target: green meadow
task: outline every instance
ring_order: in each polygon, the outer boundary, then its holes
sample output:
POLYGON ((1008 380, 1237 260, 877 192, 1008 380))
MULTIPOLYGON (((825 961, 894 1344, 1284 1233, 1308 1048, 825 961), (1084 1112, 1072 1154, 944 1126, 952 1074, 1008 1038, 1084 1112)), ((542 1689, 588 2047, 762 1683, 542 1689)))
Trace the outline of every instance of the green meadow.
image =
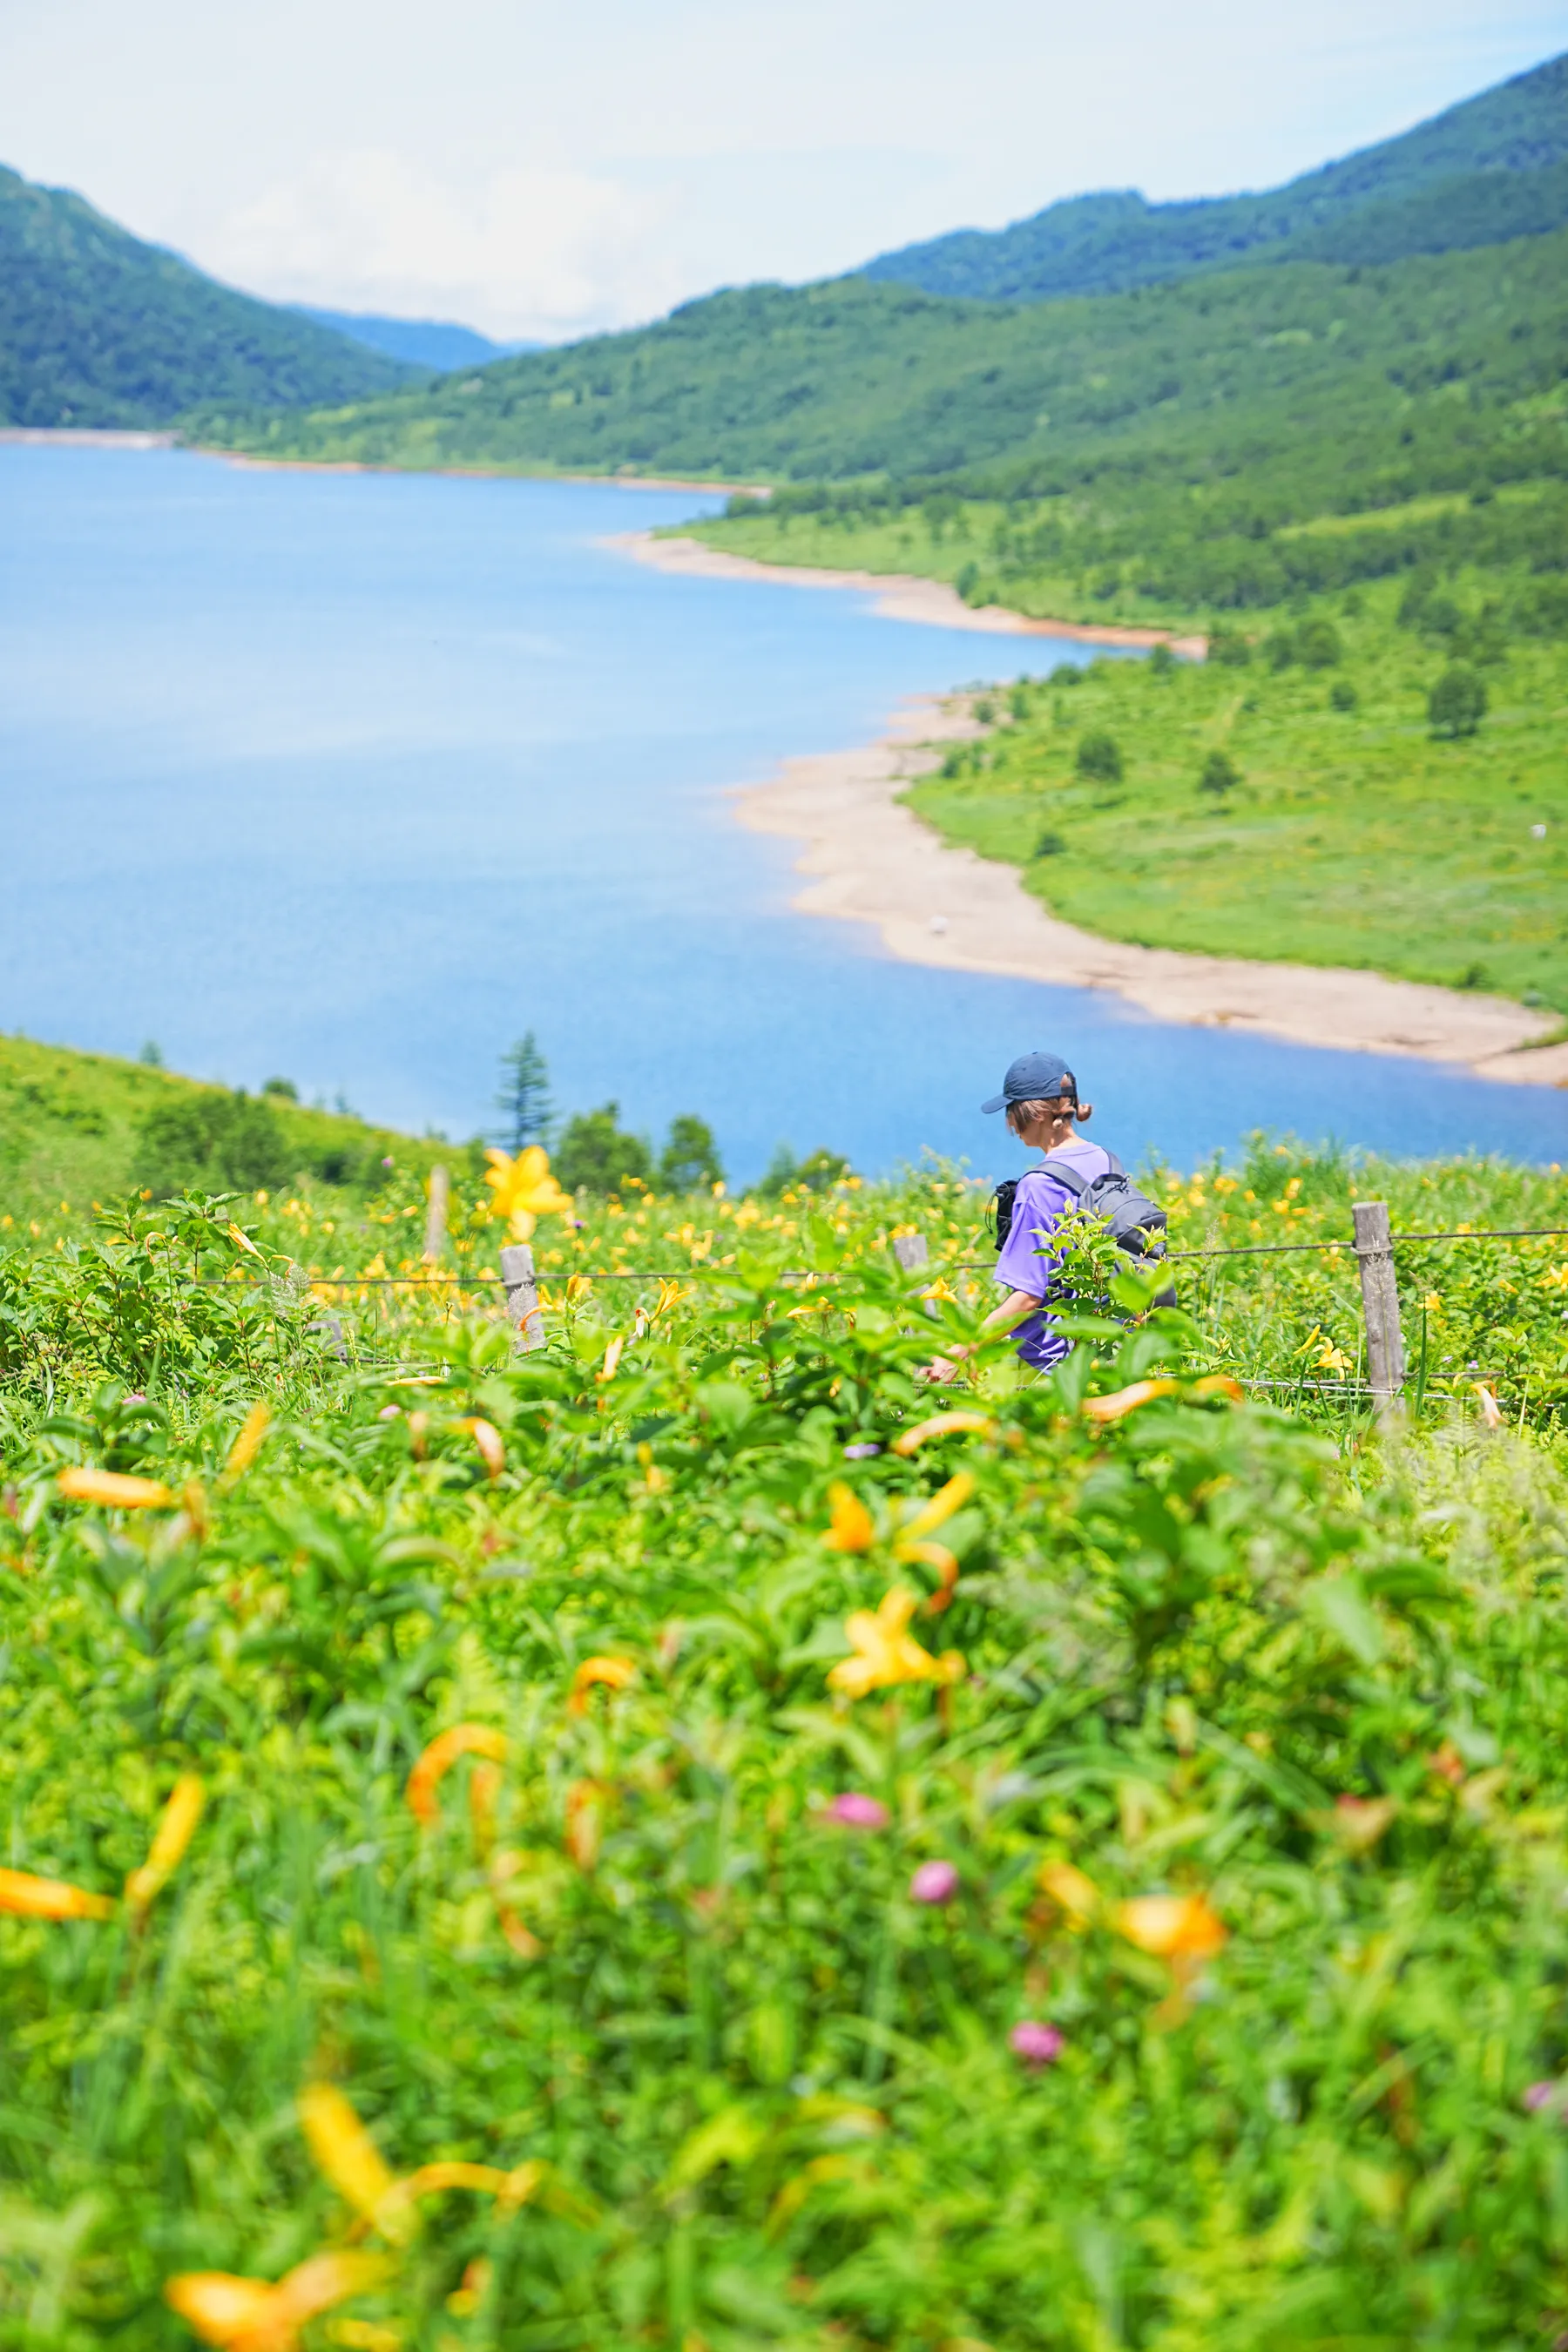
POLYGON ((1220 657, 1200 663, 1097 658, 1076 676, 1000 689, 981 703, 996 722, 983 741, 956 750, 907 797, 945 837, 1024 868, 1029 888, 1055 910, 1108 938, 1218 954, 1366 968, 1568 1012, 1568 776, 1561 751, 1568 716, 1568 666, 1558 645, 1499 632, 1469 671, 1484 684, 1488 709, 1473 735, 1435 732, 1427 708, 1436 682, 1454 667, 1452 616, 1480 637, 1495 580, 1462 575, 1446 586, 1433 630, 1430 604, 1410 614, 1408 587, 1378 585, 1219 636, 1220 657), (1097 764, 1095 741, 1113 747, 1097 764))

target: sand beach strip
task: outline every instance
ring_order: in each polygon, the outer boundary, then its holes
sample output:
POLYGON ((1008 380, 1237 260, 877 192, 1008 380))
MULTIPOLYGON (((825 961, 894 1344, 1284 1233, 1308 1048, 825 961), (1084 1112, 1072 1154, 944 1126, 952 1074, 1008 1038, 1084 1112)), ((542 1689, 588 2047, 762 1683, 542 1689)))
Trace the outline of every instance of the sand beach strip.
POLYGON ((1400 981, 1360 971, 1234 960, 1110 942, 1059 919, 1026 891, 1017 869, 945 844, 900 801, 905 787, 941 761, 942 744, 980 732, 965 696, 920 698, 901 707, 885 738, 855 750, 787 760, 776 778, 734 792, 734 807, 743 825, 805 843, 796 869, 810 879, 792 901, 798 912, 873 924, 890 955, 918 963, 1114 992, 1160 1020, 1268 1035, 1306 1045, 1410 1056, 1468 1069, 1489 1080, 1568 1086, 1568 1045, 1521 1051, 1556 1026, 1553 1017, 1492 996, 1400 981))
POLYGON ((809 589, 853 590, 871 594, 881 616, 948 628, 997 635, 1046 636, 1089 644, 1145 647, 1167 642, 1176 653, 1201 657, 1207 648, 1205 637, 1173 635, 1165 630, 1039 620, 995 604, 974 609, 965 604, 951 584, 921 576, 777 565, 713 549, 693 539, 639 532, 619 535, 609 541, 637 561, 665 572, 688 576, 748 580, 809 589))

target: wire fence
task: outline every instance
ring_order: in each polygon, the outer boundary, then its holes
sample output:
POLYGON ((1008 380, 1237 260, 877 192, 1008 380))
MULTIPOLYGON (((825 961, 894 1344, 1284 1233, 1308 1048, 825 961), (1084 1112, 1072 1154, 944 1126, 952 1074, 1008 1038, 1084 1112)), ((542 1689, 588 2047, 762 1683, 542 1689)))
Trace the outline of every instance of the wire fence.
MULTIPOLYGON (((469 1290, 507 1287, 500 1274, 458 1272, 416 1275, 309 1275, 310 1287, 375 1288, 413 1288, 455 1286, 469 1290)), ((714 1264, 646 1269, 580 1267, 539 1271, 542 1283, 560 1283, 575 1278, 592 1282, 614 1281, 653 1282, 735 1278, 732 1265, 714 1264)), ((1260 1255, 1322 1254, 1357 1255, 1354 1239, 1333 1239, 1291 1244, 1248 1244, 1213 1249, 1167 1251, 1158 1262, 1170 1265, 1260 1255)), ((1517 1240, 1523 1238, 1568 1238, 1568 1228, 1509 1228, 1417 1232, 1390 1234, 1391 1244, 1517 1240)), ((912 1270, 925 1275, 990 1270, 992 1260, 931 1260, 912 1270)), ((808 1281, 820 1284, 848 1278, 843 1272, 784 1267, 770 1278, 781 1281, 808 1281)))

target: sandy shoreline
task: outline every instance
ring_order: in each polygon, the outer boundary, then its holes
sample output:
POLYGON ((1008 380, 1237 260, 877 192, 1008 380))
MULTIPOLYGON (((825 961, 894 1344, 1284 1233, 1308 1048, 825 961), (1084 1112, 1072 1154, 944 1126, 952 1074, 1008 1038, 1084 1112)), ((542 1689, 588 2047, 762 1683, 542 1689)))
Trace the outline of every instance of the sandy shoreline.
POLYGON ((611 541, 636 560, 665 572, 690 576, 753 580, 809 589, 851 589, 873 594, 880 615, 928 625, 998 635, 1046 636, 1089 644, 1149 647, 1164 642, 1177 653, 1202 658, 1207 643, 1202 635, 1177 636, 1165 630, 1036 619, 996 605, 975 608, 967 605, 950 584, 920 576, 772 564, 710 548, 695 540, 628 533, 611 541))
POLYGON ((980 732, 964 697, 922 698, 902 707, 886 738, 856 750, 787 760, 775 779, 735 791, 736 814, 750 829, 806 842, 796 870, 813 878, 792 902, 799 912, 875 924, 889 952, 903 961, 1058 984, 1111 990, 1162 1021, 1275 1036, 1300 1045, 1461 1065, 1489 1080, 1568 1086, 1568 1045, 1520 1052, 1556 1024, 1506 1000, 1347 970, 1247 961, 1108 942, 1056 918, 1026 890, 1016 869, 944 845, 899 798, 909 782, 938 763, 941 743, 980 732))

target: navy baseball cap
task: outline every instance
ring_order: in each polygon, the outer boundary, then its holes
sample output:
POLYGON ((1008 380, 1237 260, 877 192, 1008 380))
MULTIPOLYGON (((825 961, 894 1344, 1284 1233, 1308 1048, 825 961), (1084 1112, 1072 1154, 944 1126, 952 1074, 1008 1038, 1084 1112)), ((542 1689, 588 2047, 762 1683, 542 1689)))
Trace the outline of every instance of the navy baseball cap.
POLYGON ((993 1114, 1016 1102, 1041 1099, 1053 1099, 1065 1094, 1077 1099, 1076 1078, 1067 1064, 1059 1056, 1043 1052, 1033 1052, 1016 1058, 1006 1070, 1002 1092, 981 1106, 983 1113, 993 1114))

